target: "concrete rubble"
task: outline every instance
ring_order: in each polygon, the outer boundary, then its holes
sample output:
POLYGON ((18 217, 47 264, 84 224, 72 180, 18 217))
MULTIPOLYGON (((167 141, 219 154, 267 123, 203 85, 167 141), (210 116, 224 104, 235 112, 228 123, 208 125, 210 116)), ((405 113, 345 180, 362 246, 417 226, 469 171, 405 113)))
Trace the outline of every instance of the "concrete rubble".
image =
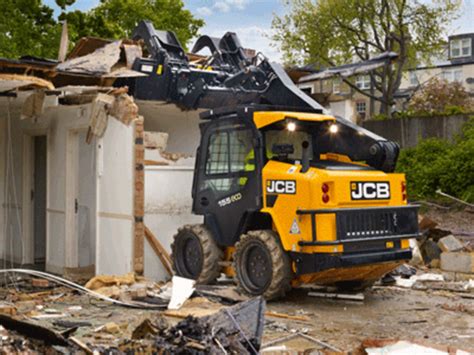
POLYGON ((474 348, 474 336, 469 334, 469 326, 453 329, 461 314, 467 322, 473 317, 474 281, 450 281, 438 270, 403 265, 394 273, 395 283, 387 285, 380 282, 362 294, 341 294, 335 289, 309 287, 297 289, 286 299, 266 304, 259 298, 250 298, 240 294, 228 280, 222 279, 215 285, 195 285, 179 278, 167 283, 157 283, 132 274, 114 276, 98 275, 84 283, 89 292, 82 292, 56 280, 12 272, 1 274, 0 315, 1 353, 28 351, 59 353, 81 352, 148 353, 160 351, 164 353, 264 353, 310 351, 323 354, 394 354, 401 349, 406 352, 424 347, 446 353, 466 354, 474 348), (173 293, 183 297, 181 306, 168 307, 173 293), (101 299, 97 295, 116 300, 117 304, 101 299), (183 287, 190 291, 179 295, 183 287))
MULTIPOLYGON (((154 282, 133 273, 122 275, 98 275, 81 282, 84 287, 51 275, 33 271, 1 273, 0 278, 3 286, 0 290, 0 353, 22 352, 59 353, 81 352, 86 353, 188 353, 199 354, 216 353, 267 353, 374 354, 409 354, 421 352, 437 354, 473 354, 474 344, 473 326, 474 322, 474 274, 472 270, 472 250, 469 238, 439 227, 434 221, 425 217, 420 220, 421 238, 411 245, 419 252, 409 264, 403 264, 363 293, 342 293, 334 287, 306 286, 294 290, 287 298, 266 304, 262 299, 249 297, 240 293, 230 279, 222 278, 214 285, 195 285, 193 281, 174 276, 170 282, 154 282)), ((158 135, 149 140, 151 145, 162 146, 163 138, 158 135)))

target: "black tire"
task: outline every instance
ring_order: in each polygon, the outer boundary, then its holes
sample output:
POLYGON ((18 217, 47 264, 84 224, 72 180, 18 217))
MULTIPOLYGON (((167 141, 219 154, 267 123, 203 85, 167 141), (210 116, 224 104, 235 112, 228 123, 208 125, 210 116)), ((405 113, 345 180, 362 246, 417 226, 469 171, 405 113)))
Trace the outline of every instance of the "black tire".
POLYGON ((278 235, 274 232, 270 230, 258 230, 256 231, 251 231, 241 236, 240 240, 236 245, 233 266, 236 273, 237 285, 242 292, 251 296, 262 295, 268 300, 279 298, 284 296, 286 292, 292 289, 290 283, 292 278, 291 265, 289 257, 283 249, 280 243, 278 235))
POLYGON ((210 231, 203 225, 187 225, 179 229, 171 246, 172 252, 171 256, 173 263, 173 268, 176 275, 187 278, 196 280, 198 284, 208 284, 213 282, 220 276, 221 270, 219 263, 223 258, 223 252, 217 245, 214 240, 210 231))

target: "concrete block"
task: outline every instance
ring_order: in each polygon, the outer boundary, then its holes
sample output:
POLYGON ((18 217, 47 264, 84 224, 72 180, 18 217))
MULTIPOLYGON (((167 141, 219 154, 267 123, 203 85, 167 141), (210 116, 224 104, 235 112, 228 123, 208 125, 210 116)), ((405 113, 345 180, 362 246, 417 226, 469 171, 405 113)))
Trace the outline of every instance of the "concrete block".
POLYGON ((453 252, 460 251, 462 250, 464 246, 457 238, 452 235, 448 235, 448 236, 442 238, 438 241, 438 245, 443 252, 453 252))
POLYGON ((447 271, 451 271, 463 273, 474 273, 474 252, 443 252, 441 255, 441 269, 447 271))
POLYGON ((432 260, 440 258, 441 250, 435 242, 429 239, 422 244, 420 248, 423 256, 423 258, 426 264, 429 264, 432 260))

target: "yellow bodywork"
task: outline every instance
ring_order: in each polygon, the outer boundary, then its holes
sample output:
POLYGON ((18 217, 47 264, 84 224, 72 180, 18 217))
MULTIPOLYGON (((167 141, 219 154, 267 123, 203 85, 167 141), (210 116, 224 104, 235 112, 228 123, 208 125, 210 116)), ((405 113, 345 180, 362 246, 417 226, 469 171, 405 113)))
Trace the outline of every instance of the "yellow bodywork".
MULTIPOLYGON (((374 170, 341 170, 319 169, 312 166, 306 173, 301 173, 301 164, 291 164, 274 160, 269 160, 264 167, 262 172, 263 206, 261 211, 270 215, 273 222, 273 228, 278 234, 285 251, 311 254, 316 253, 338 254, 344 252, 343 244, 315 246, 300 246, 299 241, 312 241, 311 220, 311 215, 297 215, 296 210, 332 209, 401 206, 406 205, 407 201, 403 198, 402 186, 405 182, 405 174, 390 173, 374 170), (390 186, 390 198, 386 200, 352 200, 350 195, 353 181, 362 182, 388 182, 390 186), (277 194, 277 201, 271 206, 267 206, 267 187, 271 180, 292 180, 296 182, 296 192, 292 194, 277 194), (323 183, 329 186, 329 201, 324 204, 322 188, 323 183), (293 227, 296 222, 297 228, 293 227)), ((398 266, 402 261, 388 262, 326 270, 315 273, 301 275, 294 279, 292 284, 311 283, 331 284, 339 281, 375 281, 398 266)), ((254 122, 257 128, 262 128, 282 120, 288 119, 304 121, 336 121, 333 116, 318 114, 287 112, 254 112, 254 122)), ((316 214, 316 233, 318 241, 336 241, 336 218, 334 214, 316 214)), ((320 160, 330 160, 361 165, 365 164, 351 161, 347 156, 329 153, 320 156, 320 160)), ((400 249, 409 249, 408 238, 400 241, 400 249)), ((385 246, 388 250, 394 247, 394 242, 386 242, 385 246)))
POLYGON ((253 120, 257 128, 259 129, 266 126, 285 119, 293 119, 303 121, 311 121, 315 122, 328 121, 335 121, 335 117, 329 115, 309 113, 302 113, 279 111, 273 111, 269 112, 255 112, 253 120))

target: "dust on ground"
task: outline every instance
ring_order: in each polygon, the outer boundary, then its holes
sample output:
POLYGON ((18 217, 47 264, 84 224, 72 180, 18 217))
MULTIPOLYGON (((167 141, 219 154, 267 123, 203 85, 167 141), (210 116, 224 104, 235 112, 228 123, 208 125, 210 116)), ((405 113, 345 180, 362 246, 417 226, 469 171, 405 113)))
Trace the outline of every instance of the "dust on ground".
POLYGON ((433 220, 438 224, 438 228, 445 230, 451 231, 453 235, 472 234, 474 237, 474 210, 466 209, 456 209, 452 207, 448 209, 434 208, 421 208, 420 214, 429 218, 433 220))
MULTIPOLYGON (((422 291, 392 287, 375 287, 365 292, 364 302, 323 299, 307 296, 307 292, 301 289, 293 290, 284 300, 267 303, 268 310, 283 313, 306 316, 310 321, 297 321, 267 317, 263 343, 285 336, 292 331, 307 331, 309 335, 346 351, 356 348, 365 338, 392 338, 423 340, 437 344, 443 344, 465 349, 474 349, 474 300, 462 298, 459 294, 443 291, 422 291)), ((286 344, 297 350, 307 349, 312 343, 299 339, 286 344)))

